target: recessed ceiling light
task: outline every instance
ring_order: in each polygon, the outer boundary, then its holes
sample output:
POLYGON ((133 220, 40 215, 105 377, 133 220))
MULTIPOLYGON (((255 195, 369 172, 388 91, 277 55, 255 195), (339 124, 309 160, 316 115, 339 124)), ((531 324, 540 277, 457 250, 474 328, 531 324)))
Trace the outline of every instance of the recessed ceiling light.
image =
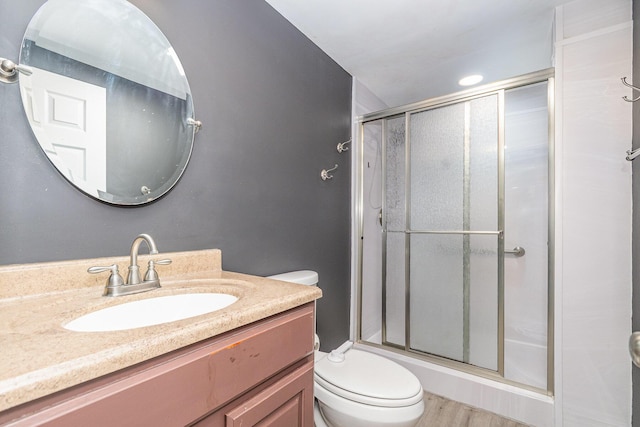
POLYGON ((475 74, 477 75, 473 75, 467 76, 459 80, 458 84, 462 86, 471 86, 481 82, 483 80, 483 76, 481 75, 475 74))

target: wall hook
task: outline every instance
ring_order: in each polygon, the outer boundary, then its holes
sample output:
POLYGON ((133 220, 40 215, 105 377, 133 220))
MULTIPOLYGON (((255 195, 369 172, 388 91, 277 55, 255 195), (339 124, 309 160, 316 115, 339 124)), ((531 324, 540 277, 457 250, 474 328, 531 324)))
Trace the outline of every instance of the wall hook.
MULTIPOLYGON (((624 77, 620 79, 624 85, 633 89, 633 90, 640 91, 640 88, 638 88, 628 83, 627 84, 626 77, 624 77)), ((622 97, 625 101, 630 102, 634 102, 640 100, 640 96, 636 98, 632 99, 629 99, 626 95, 622 97)))
POLYGON ((330 169, 323 169, 320 174, 321 178, 324 182, 324 180, 332 179, 333 177, 333 175, 329 175, 329 172, 335 171, 338 167, 338 164, 334 164, 336 165, 332 168, 330 169))
POLYGON ((337 144, 337 151, 340 153, 344 152, 349 150, 349 147, 346 147, 347 144, 351 143, 351 139, 347 140, 347 141, 337 144))
POLYGON ((640 148, 637 148, 633 150, 627 150, 626 155, 627 153, 626 160, 629 161, 633 161, 636 157, 640 156, 640 148))

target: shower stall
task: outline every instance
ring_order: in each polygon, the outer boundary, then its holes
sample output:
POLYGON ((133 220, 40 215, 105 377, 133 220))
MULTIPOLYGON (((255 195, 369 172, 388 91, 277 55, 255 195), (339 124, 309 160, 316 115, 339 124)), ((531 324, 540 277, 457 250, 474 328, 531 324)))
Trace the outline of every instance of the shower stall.
POLYGON ((360 343, 549 395, 553 394, 553 220, 553 130, 553 71, 547 70, 472 90, 366 115, 360 118, 359 203, 360 232, 357 337, 360 343))

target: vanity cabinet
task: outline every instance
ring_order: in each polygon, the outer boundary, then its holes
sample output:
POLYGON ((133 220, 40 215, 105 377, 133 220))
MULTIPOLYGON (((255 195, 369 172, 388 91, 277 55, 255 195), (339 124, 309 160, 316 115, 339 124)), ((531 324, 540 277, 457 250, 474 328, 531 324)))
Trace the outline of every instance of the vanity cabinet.
POLYGON ((21 426, 183 426, 271 426, 276 427, 313 426, 313 302, 178 350, 75 387, 0 413, 0 423, 21 426))

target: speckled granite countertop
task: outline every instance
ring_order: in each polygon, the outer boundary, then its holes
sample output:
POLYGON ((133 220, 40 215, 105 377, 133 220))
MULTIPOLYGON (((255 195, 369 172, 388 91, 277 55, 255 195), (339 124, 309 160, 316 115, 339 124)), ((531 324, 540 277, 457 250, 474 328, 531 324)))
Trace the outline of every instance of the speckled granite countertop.
MULTIPOLYGON (((104 375, 301 305, 321 297, 319 288, 276 281, 260 277, 221 271, 221 251, 215 250, 155 254, 154 259, 172 258, 172 265, 157 267, 163 288, 134 295, 111 298, 101 296, 108 273, 90 275, 86 271, 89 266, 118 264, 121 274, 126 275, 129 257, 119 257, 21 265, 0 266, 0 411, 7 409, 104 375), (129 330, 109 332, 74 332, 64 329, 62 325, 84 314, 106 307, 131 301, 165 295, 198 292, 224 292, 240 297, 237 302, 219 311, 169 323, 129 330)), ((138 260, 143 275, 149 256, 141 255, 138 260)))

